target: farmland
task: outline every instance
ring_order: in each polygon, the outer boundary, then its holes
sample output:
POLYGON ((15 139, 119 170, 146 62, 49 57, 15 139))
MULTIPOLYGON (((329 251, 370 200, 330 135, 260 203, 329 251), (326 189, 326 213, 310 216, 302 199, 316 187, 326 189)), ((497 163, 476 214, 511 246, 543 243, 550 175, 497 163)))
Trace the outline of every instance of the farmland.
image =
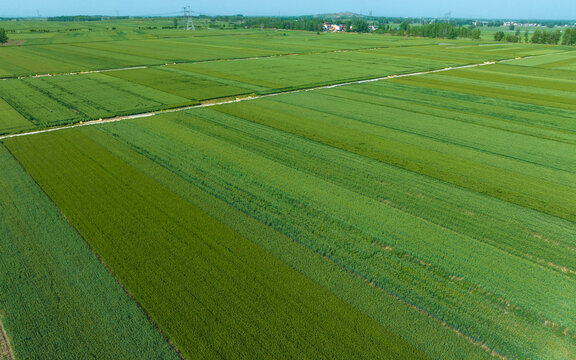
POLYGON ((511 44, 496 46, 461 40, 440 44, 435 40, 372 35, 261 31, 207 31, 181 37, 159 30, 155 39, 130 30, 119 40, 89 41, 93 34, 80 41, 58 35, 0 49, 0 73, 9 79, 0 81, 0 133, 9 134, 57 126, 62 130, 0 139, 0 206, 9 216, 1 218, 0 263, 5 289, 0 296, 0 321, 18 359, 79 347, 86 354, 101 346, 115 357, 172 358, 180 354, 186 358, 299 358, 482 359, 497 358, 570 359, 576 354, 576 165, 576 51, 569 47, 511 44), (150 112, 154 116, 66 129, 66 124, 150 112), (466 65, 483 65, 334 87, 323 86, 466 65), (60 336, 73 338, 70 343, 41 335, 55 333, 54 315, 69 325, 60 336), (135 66, 139 68, 68 75, 59 73, 135 66), (40 53, 48 58, 43 65, 33 62, 40 53), (147 335, 135 336, 129 331, 136 327, 147 335), (40 288, 35 298, 28 295, 32 286, 40 288), (31 77, 38 73, 57 73, 53 76, 31 77), (207 108, 192 106, 223 101, 207 108), (32 348, 25 339, 44 344, 32 348), (224 103, 239 96, 246 101, 224 103))
POLYGON ((42 166, 28 168, 59 205, 103 260, 172 339, 185 356, 207 358, 221 357, 232 358, 242 353, 255 358, 284 355, 313 358, 338 356, 372 358, 376 356, 418 358, 420 354, 408 344, 297 272, 245 238, 121 160, 116 158, 89 136, 92 131, 87 134, 73 132, 70 138, 44 136, 45 143, 19 143, 11 148, 23 162, 42 166), (40 161, 27 156, 44 153, 37 146, 50 148, 53 156, 40 161), (73 188, 84 189, 82 193, 65 195, 60 191, 73 188), (327 346, 329 340, 341 335, 342 341, 327 346), (98 157, 96 164, 86 160, 94 156, 98 157), (75 164, 56 169, 55 164, 75 164), (109 198, 110 189, 115 189, 113 198, 109 198), (78 201, 89 194, 91 199, 78 201), (47 168, 55 170, 48 175, 47 168), (74 178, 75 184, 67 183, 74 178))
MULTIPOLYGON (((102 358, 114 358, 137 359, 144 355, 166 359, 178 359, 177 355, 135 302, 128 296, 77 233, 4 147, 0 147, 0 207, 2 214, 0 218, 0 229, 2 233, 0 267, 0 326, 8 335, 15 359, 51 358, 58 354, 63 358, 74 358, 78 353, 97 354, 102 358)), ((4 353, 4 339, 0 335, 0 356, 4 353)))
POLYGON ((0 96, 6 104, 0 105, 18 113, 8 114, 10 120, 0 125, 0 133, 6 134, 103 118, 158 111, 195 105, 216 99, 255 96, 380 77, 521 57, 560 52, 564 50, 527 45, 491 46, 479 46, 462 41, 441 45, 435 40, 412 39, 404 41, 394 37, 361 36, 356 34, 329 34, 240 32, 231 34, 191 36, 183 38, 107 41, 6 47, 0 54, 0 75, 8 78, 0 82, 0 96), (148 58, 151 54, 162 54, 163 58, 148 58))
MULTIPOLYGON (((400 65, 379 68, 369 54, 357 54, 368 64, 347 74, 334 73, 334 69, 350 64, 346 56, 335 64, 329 64, 330 59, 319 55, 347 49, 353 50, 377 46, 387 47, 400 45, 395 39, 377 43, 368 39, 362 42, 348 41, 335 42, 333 38, 324 36, 293 34, 288 35, 250 33, 242 36, 243 41, 238 45, 239 34, 223 36, 201 36, 177 39, 93 42, 70 45, 28 46, 7 47, 0 55, 7 58, 1 62, 6 68, 4 75, 9 76, 88 70, 100 70, 130 67, 145 67, 138 69, 76 75, 64 75, 49 77, 30 77, 22 79, 8 79, 0 82, 0 97, 21 115, 13 114, 14 120, 1 125, 0 132, 7 133, 122 115, 154 111, 197 104, 202 101, 226 97, 254 95, 309 86, 384 75, 423 67, 400 65), (303 64, 313 65, 299 79, 293 79, 288 83, 269 80, 278 73, 270 73, 270 69, 287 72, 303 69, 303 64), (246 72, 244 78, 222 72, 235 63, 221 60, 249 58, 267 56, 267 68, 262 68, 261 61, 251 60, 240 61, 232 70, 246 72), (223 62, 220 67, 215 63, 203 68, 180 68, 181 64, 165 65, 176 61, 185 62, 210 61, 223 62), (276 56, 290 53, 302 54, 296 62, 276 56), (331 65, 319 83, 315 76, 326 64, 331 65), (161 53, 166 58, 146 60, 144 54, 161 53), (29 70, 9 68, 11 60, 20 67, 29 64, 29 70), (81 65, 68 64, 60 59, 76 62, 81 65), (306 54, 311 51, 319 54, 306 54), (102 62, 108 58, 110 63, 102 62)), ((413 44, 418 45, 423 41, 417 40, 413 44)), ((444 64, 437 61, 437 66, 444 64)))

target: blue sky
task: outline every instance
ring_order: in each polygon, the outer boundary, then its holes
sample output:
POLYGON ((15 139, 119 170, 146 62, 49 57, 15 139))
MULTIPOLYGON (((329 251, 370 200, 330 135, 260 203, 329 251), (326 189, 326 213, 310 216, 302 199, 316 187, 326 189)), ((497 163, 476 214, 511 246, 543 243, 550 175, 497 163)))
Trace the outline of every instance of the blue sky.
POLYGON ((182 0, 95 0, 22 0, 18 1, 2 0, 0 7, 0 16, 36 16, 38 10, 42 16, 83 14, 124 15, 175 15, 184 5, 190 5, 193 10, 207 15, 226 14, 265 15, 295 15, 328 13, 346 11, 367 14, 372 10, 374 16, 411 16, 440 17, 449 12, 455 17, 476 18, 531 18, 554 19, 576 19, 576 0, 557 0, 550 2, 539 0, 483 0, 472 2, 464 0, 449 0, 435 1, 419 0, 397 1, 358 0, 354 1, 331 0, 301 0, 279 1, 245 0, 188 1, 182 0))

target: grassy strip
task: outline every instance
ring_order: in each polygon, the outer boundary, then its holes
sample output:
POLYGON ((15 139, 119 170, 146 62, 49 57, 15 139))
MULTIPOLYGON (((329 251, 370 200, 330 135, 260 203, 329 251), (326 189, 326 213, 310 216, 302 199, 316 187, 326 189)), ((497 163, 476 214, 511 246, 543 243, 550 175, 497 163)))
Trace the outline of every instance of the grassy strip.
POLYGON ((32 128, 33 124, 26 119, 17 111, 6 102, 0 98, 0 134, 16 133, 23 130, 32 128))

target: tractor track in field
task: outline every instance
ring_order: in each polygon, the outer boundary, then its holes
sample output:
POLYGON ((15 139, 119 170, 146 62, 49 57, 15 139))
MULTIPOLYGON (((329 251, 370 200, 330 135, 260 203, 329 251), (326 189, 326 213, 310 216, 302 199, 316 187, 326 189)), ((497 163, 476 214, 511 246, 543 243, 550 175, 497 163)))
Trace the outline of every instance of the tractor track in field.
MULTIPOLYGON (((525 57, 518 57, 494 61, 442 68, 417 72, 401 74, 396 74, 373 78, 341 82, 332 84, 294 90, 277 91, 269 94, 240 97, 233 97, 221 100, 208 100, 200 104, 136 114, 107 118, 103 118, 80 122, 67 125, 20 133, 4 135, 0 136, 0 141, 8 138, 33 135, 67 129, 115 122, 153 116, 161 114, 171 113, 185 111, 197 108, 202 108, 228 104, 254 100, 267 98, 281 95, 307 92, 335 88, 344 86, 382 81, 406 77, 418 76, 456 70, 472 68, 508 62, 521 59, 531 58, 536 56, 527 56, 525 57)), ((93 72, 111 71, 109 70, 98 70, 93 72)))

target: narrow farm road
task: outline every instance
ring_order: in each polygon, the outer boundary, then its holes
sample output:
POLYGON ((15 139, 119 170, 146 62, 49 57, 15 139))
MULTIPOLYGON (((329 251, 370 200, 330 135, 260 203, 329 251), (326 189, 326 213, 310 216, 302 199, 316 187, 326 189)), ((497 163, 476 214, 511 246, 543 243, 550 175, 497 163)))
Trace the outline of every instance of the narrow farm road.
POLYGON ((165 113, 169 113, 185 111, 196 108, 210 107, 220 105, 260 99, 286 94, 307 92, 333 88, 344 86, 388 80, 398 78, 424 75, 454 70, 473 68, 507 62, 515 60, 534 57, 535 56, 527 56, 480 63, 450 67, 426 71, 402 74, 391 75, 380 77, 361 80, 338 83, 327 85, 296 90, 284 91, 257 96, 239 97, 233 99, 214 102, 207 102, 202 104, 175 108, 153 112, 144 113, 100 119, 96 119, 78 123, 28 132, 0 136, 0 140, 14 137, 27 136, 66 129, 121 121, 152 116, 165 113))

